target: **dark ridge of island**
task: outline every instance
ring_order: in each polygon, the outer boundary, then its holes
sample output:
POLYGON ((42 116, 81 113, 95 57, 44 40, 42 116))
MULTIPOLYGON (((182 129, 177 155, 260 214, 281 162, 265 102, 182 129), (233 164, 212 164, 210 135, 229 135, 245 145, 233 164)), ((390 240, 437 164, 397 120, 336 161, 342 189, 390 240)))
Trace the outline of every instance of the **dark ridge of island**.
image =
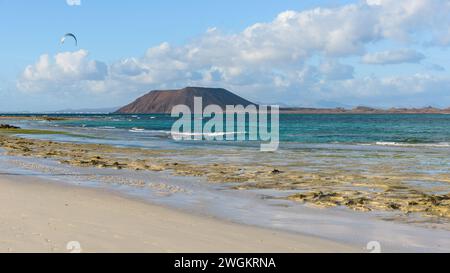
MULTIPOLYGON (((134 101, 134 102, 119 109, 115 114, 170 114, 174 106, 181 105, 187 105, 193 112, 194 102, 194 97, 202 97, 203 101, 203 107, 214 104, 220 106, 223 110, 228 105, 242 105, 246 107, 250 105, 258 105, 247 100, 225 89, 219 88, 189 87, 177 90, 158 90, 152 91, 134 101)), ((352 109, 340 108, 314 108, 288 107, 280 108, 280 113, 285 114, 450 114, 450 108, 442 109, 432 107, 416 108, 400 108, 380 109, 363 106, 360 106, 352 109)))
POLYGON ((219 88, 187 87, 186 88, 177 90, 158 90, 152 91, 134 101, 134 102, 119 109, 116 113, 123 114, 166 114, 172 112, 172 108, 178 105, 187 105, 193 112, 194 106, 194 97, 202 97, 203 107, 210 105, 217 105, 224 109, 228 105, 242 105, 246 107, 249 105, 257 105, 225 89, 219 88))

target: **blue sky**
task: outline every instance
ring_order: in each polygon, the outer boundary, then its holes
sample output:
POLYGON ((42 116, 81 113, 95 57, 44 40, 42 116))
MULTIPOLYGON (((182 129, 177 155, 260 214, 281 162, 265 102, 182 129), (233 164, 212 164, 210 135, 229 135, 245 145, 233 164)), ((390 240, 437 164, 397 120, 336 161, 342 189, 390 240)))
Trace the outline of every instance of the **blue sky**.
POLYGON ((175 88, 193 85, 225 87, 245 97, 258 102, 305 106, 342 106, 369 105, 382 107, 401 106, 450 106, 449 44, 450 46, 450 1, 430 0, 305 1, 281 0, 210 1, 205 0, 131 1, 81 0, 79 5, 70 5, 64 0, 0 0, 0 33, 2 40, 0 55, 0 111, 39 111, 72 108, 98 108, 123 105, 151 89, 175 88), (61 36, 68 32, 75 33, 79 40, 78 48, 69 42, 63 45, 59 43, 61 36))

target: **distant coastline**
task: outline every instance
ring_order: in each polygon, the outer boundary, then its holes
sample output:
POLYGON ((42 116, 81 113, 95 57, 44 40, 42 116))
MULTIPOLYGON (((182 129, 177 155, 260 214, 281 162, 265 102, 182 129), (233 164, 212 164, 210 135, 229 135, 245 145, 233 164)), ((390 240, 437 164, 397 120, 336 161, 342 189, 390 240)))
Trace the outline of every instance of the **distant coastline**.
POLYGON ((352 109, 338 108, 303 108, 299 107, 285 108, 280 108, 280 113, 285 114, 450 114, 450 108, 441 109, 432 107, 416 108, 395 108, 385 109, 373 108, 364 106, 360 106, 352 109))

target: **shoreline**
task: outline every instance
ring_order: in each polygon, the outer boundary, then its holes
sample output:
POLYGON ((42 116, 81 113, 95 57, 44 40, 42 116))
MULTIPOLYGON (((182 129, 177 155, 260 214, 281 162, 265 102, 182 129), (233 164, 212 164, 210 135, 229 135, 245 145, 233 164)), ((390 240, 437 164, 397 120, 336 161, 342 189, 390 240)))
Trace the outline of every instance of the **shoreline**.
POLYGON ((297 252, 360 252, 362 249, 331 241, 314 237, 237 224, 209 217, 195 215, 155 205, 108 191, 61 184, 48 180, 20 175, 0 175, 0 200, 1 204, 0 231, 0 252, 69 252, 66 248, 67 242, 79 241, 84 252, 219 252, 268 252, 272 253, 297 252))
MULTIPOLYGON (((370 166, 371 170, 360 172, 356 172, 334 167, 321 172, 299 169, 294 166, 287 167, 268 164, 261 165, 255 164, 218 163, 206 160, 200 164, 190 161, 178 160, 177 156, 185 154, 199 158, 209 154, 201 151, 151 150, 147 149, 118 147, 106 144, 74 143, 25 138, 4 134, 0 132, 0 148, 5 149, 8 155, 12 155, 39 158, 52 159, 62 164, 81 167, 93 167, 101 169, 125 169, 137 171, 171 171, 177 176, 185 176, 204 177, 211 183, 236 183, 231 189, 240 191, 245 190, 267 189, 272 190, 298 190, 299 192, 283 197, 286 200, 304 204, 311 204, 321 208, 344 207, 356 211, 369 212, 374 211, 397 212, 407 216, 411 214, 416 214, 426 220, 450 220, 450 194, 440 193, 440 189, 425 187, 419 188, 404 181, 431 180, 449 183, 450 179, 446 173, 427 174, 409 173, 396 170, 388 171, 392 164, 370 166)), ((146 183, 141 183, 141 188, 146 183)))

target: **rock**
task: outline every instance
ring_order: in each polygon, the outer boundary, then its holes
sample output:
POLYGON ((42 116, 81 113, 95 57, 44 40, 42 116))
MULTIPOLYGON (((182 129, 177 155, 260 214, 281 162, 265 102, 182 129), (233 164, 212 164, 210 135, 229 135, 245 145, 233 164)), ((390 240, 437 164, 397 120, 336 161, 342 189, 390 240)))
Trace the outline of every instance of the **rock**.
POLYGON ((10 125, 6 124, 0 124, 0 129, 20 129, 20 127, 10 125))
POLYGON ((277 174, 281 174, 283 172, 277 169, 274 169, 271 173, 275 175, 277 174))
POLYGON ((394 203, 390 203, 389 205, 388 203, 388 208, 389 208, 393 210, 398 210, 402 207, 398 204, 394 203))

